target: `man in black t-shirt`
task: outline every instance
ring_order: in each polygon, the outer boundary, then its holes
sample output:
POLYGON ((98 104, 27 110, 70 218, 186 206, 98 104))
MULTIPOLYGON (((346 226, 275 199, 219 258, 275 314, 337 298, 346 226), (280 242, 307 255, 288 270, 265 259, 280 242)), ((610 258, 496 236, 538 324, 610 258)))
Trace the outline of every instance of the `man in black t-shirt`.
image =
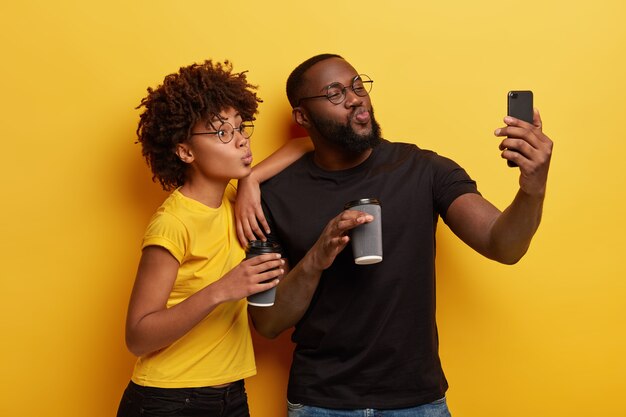
POLYGON ((438 342, 435 318, 435 231, 440 216, 465 243, 488 258, 511 265, 523 257, 540 222, 552 147, 552 141, 542 133, 540 115, 535 112, 533 125, 510 117, 494 135, 506 138, 501 143, 502 157, 519 165, 521 187, 512 203, 503 213, 482 197, 466 172, 453 161, 410 144, 382 140, 369 97, 372 81, 338 55, 324 54, 311 58, 296 68, 287 81, 287 91, 295 121, 306 129, 316 148, 262 186, 263 208, 272 233, 267 237, 280 243, 291 269, 278 286, 274 307, 249 307, 255 328, 266 337, 274 337, 294 325, 293 339, 296 344, 288 389, 289 416, 351 415, 350 410, 378 410, 386 416, 450 416, 445 401, 447 384, 438 355, 438 342), (355 265, 350 250, 343 250, 350 244, 349 231, 373 219, 370 214, 342 208, 346 202, 362 198, 376 198, 381 201, 384 261, 374 265, 355 265))

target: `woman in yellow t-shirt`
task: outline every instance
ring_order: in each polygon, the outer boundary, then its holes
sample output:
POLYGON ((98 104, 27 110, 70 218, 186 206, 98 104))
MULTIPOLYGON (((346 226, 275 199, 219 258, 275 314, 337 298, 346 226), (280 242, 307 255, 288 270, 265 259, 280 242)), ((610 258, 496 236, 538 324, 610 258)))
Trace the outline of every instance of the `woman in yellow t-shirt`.
MULTIPOLYGON (((164 189, 172 192, 149 222, 142 244, 142 253, 128 309, 126 325, 126 342, 129 350, 138 357, 131 379, 119 406, 117 417, 165 415, 248 416, 249 412, 243 379, 257 373, 248 322, 246 296, 275 287, 283 273, 283 262, 278 254, 267 254, 244 260, 245 253, 237 236, 233 208, 235 189, 229 181, 250 176, 252 159, 249 142, 259 102, 254 86, 248 83, 245 73, 233 73, 231 62, 217 63, 208 60, 203 63, 183 67, 176 73, 168 75, 157 89, 148 88, 148 93, 139 106, 144 108, 137 131, 143 154, 154 175, 164 189)), ((274 174, 297 158, 306 150, 293 141, 290 151, 284 152, 263 171, 255 169, 255 177, 261 180, 274 174)))

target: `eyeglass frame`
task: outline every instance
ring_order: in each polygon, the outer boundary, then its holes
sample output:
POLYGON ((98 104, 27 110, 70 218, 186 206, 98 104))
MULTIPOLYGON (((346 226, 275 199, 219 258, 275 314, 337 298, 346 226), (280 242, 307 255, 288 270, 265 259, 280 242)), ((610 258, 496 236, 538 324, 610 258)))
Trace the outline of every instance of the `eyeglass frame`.
POLYGON ((203 135, 207 134, 212 135, 217 135, 217 136, 221 143, 226 144, 230 143, 234 139, 235 131, 238 131, 244 138, 249 139, 252 135, 254 131, 254 124, 250 121, 241 123, 239 128, 235 128, 232 123, 226 121, 222 121, 217 130, 210 132, 194 132, 190 133, 190 136, 203 135), (228 141, 224 141, 220 136, 220 132, 228 132, 223 130, 223 126, 227 124, 230 125, 232 129, 230 132, 230 138, 228 141), (241 129, 244 127, 250 127, 253 129, 247 137, 244 133, 244 130, 241 129))
POLYGON ((370 77, 365 74, 357 74, 352 80, 351 84, 349 86, 345 86, 338 82, 334 82, 325 87, 324 87, 327 91, 326 95, 321 95, 305 97, 300 98, 296 103, 296 107, 300 106, 301 101, 307 99, 326 98, 330 102, 335 105, 340 104, 344 102, 347 96, 346 91, 349 87, 358 97, 364 97, 368 96, 372 88, 374 81, 370 77), (341 101, 335 103, 329 98, 328 92, 332 87, 336 87, 341 85, 341 93, 342 97, 341 101), (359 78, 363 84, 367 84, 371 87, 362 95, 355 90, 354 84, 359 78), (368 77, 368 80, 362 80, 362 76, 368 77))

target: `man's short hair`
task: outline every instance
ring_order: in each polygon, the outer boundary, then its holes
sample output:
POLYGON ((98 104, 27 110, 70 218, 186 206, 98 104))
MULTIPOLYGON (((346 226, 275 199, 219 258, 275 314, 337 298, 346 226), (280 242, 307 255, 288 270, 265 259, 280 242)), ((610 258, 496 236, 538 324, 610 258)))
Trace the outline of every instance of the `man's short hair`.
POLYGON ((303 62, 295 68, 287 79, 286 90, 288 99, 292 108, 296 106, 300 97, 303 86, 303 77, 307 70, 317 63, 332 58, 337 58, 344 59, 339 55, 326 53, 324 54, 320 54, 312 57, 303 62))

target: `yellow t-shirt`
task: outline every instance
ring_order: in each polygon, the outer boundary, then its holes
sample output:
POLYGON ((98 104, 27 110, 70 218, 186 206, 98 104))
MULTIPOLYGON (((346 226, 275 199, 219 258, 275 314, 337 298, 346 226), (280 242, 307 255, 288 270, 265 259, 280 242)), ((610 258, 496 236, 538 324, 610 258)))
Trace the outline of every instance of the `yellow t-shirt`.
MULTIPOLYGON (((223 276, 245 258, 245 252, 237 240, 232 202, 237 191, 229 183, 220 208, 214 209, 187 197, 176 190, 168 197, 151 219, 143 240, 142 247, 156 245, 166 248, 180 263, 177 277, 167 303, 168 308, 175 305, 223 276)), ((172 345, 138 359, 131 379, 138 385, 167 388, 176 388, 210 386, 232 382, 256 374, 254 355, 248 322, 246 299, 235 302, 222 303, 186 334, 172 345)))

